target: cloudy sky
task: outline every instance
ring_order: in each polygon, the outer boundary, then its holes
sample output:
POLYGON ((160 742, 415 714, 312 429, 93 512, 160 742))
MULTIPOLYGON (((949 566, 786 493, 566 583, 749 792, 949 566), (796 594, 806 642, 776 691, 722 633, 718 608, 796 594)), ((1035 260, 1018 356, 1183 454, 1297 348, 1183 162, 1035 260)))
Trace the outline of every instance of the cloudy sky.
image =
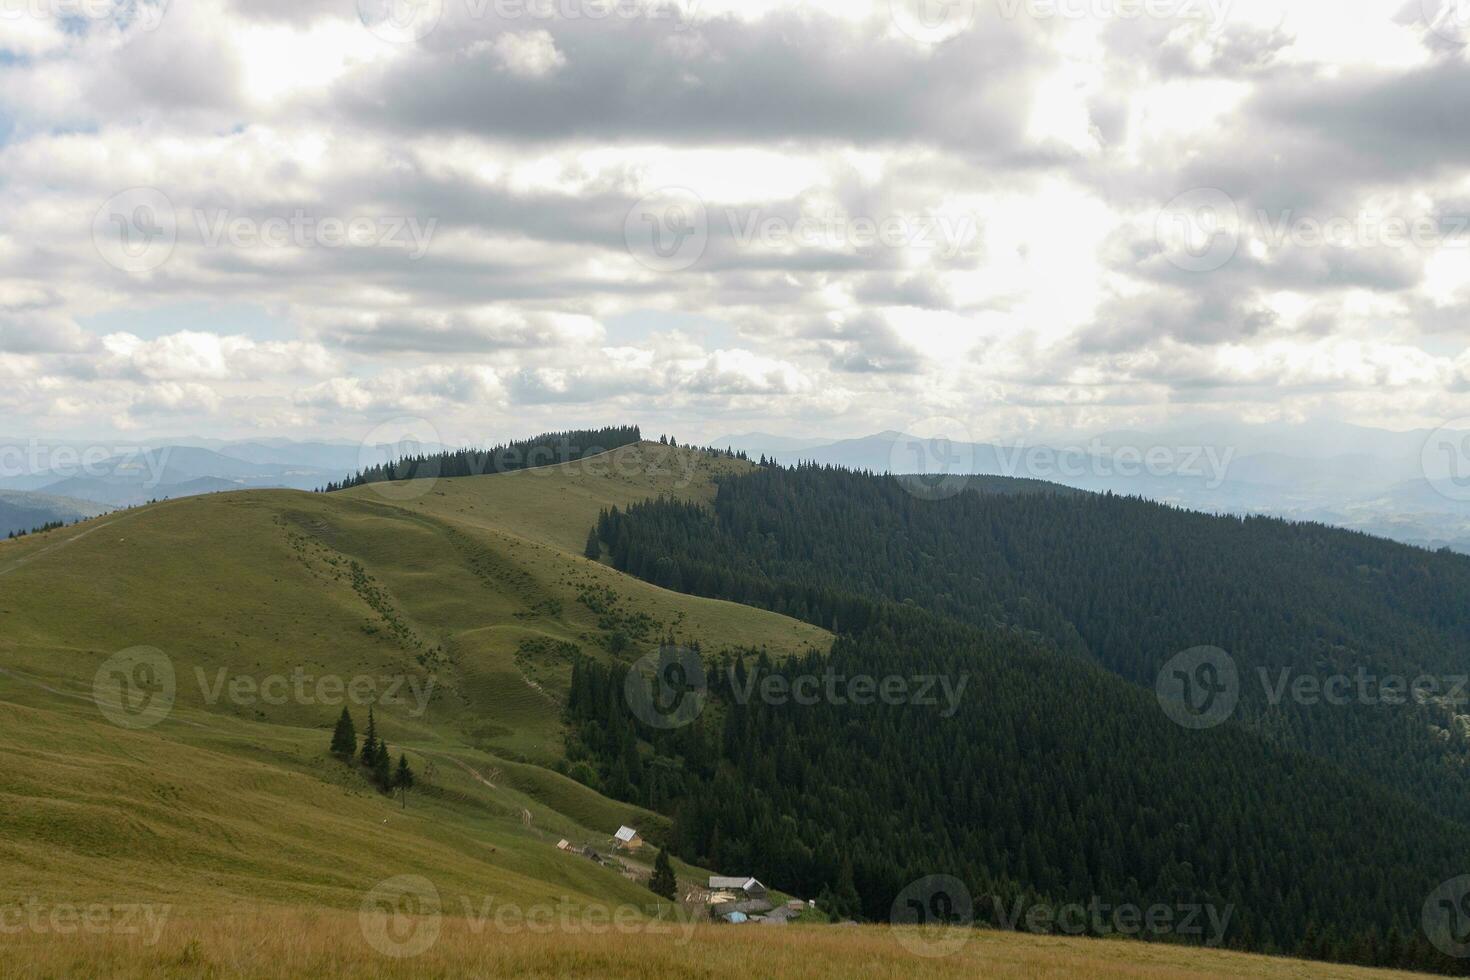
POLYGON ((1340 419, 1393 428, 1435 426, 1470 413, 1470 0, 1057 0, 677 0, 251 0, 0 0, 0 436, 359 436, 392 417, 422 417, 451 443, 577 424, 633 421, 695 439, 753 430, 836 437, 957 418, 976 438, 1157 424, 1208 415, 1260 420, 1340 419))

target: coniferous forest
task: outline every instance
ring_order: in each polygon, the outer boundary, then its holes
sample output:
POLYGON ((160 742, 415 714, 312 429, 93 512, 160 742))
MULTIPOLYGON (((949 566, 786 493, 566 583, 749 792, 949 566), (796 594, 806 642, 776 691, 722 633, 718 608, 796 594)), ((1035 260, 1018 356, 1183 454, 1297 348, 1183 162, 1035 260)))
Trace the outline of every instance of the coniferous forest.
MULTIPOLYGON (((675 816, 673 848, 681 857, 816 897, 839 915, 885 921, 904 885, 930 874, 957 875, 972 893, 977 922, 1007 927, 1016 902, 1203 905, 1229 915, 1223 946, 1455 973, 1464 968, 1426 942, 1419 917, 1437 884, 1470 869, 1470 811, 1465 739, 1449 691, 1470 631, 1470 560, 1311 525, 1199 515, 1133 499, 1088 494, 966 492, 947 500, 924 499, 890 478, 809 466, 725 479, 711 508, 662 500, 604 513, 596 530, 616 566, 667 588, 763 606, 827 627, 839 636, 832 651, 774 663, 760 650, 708 663, 708 702, 690 725, 651 727, 622 698, 628 667, 582 660, 574 667, 568 759, 605 791, 675 816), (1207 644, 1227 650, 1239 668, 1239 704, 1225 724, 1191 731, 1172 722, 1151 690, 1159 670, 1178 651, 1207 644), (963 696, 927 704, 752 697, 768 677, 886 677, 942 679, 963 696), (1366 677, 1347 704, 1280 695, 1279 677, 1366 677), (1445 679, 1447 696, 1395 702, 1391 677, 1445 679)), ((1152 939, 1200 943, 1215 938, 1174 932, 1152 939)))

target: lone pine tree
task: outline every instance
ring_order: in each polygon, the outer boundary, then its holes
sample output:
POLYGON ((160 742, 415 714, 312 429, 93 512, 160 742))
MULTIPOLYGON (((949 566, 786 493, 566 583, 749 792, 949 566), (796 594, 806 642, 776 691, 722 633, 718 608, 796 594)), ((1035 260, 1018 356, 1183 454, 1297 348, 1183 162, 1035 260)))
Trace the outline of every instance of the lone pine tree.
POLYGON ((677 898, 677 880, 666 850, 659 850, 654 863, 654 870, 649 882, 650 891, 672 901, 677 898))

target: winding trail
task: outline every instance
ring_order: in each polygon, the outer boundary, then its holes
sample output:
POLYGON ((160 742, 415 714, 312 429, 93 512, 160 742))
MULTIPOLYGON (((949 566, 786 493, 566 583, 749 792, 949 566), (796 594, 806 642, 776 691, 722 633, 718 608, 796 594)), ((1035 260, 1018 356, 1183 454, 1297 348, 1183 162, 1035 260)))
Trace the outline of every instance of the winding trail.
POLYGON ((476 781, 491 789, 500 789, 495 784, 485 777, 477 770, 461 760, 449 754, 433 750, 419 748, 412 749, 419 754, 446 760, 454 764, 471 776, 476 781))
POLYGON ((39 558, 69 545, 97 531, 126 519, 129 515, 122 515, 87 528, 65 539, 49 545, 33 553, 12 561, 7 565, 0 568, 0 576, 5 575, 39 558))

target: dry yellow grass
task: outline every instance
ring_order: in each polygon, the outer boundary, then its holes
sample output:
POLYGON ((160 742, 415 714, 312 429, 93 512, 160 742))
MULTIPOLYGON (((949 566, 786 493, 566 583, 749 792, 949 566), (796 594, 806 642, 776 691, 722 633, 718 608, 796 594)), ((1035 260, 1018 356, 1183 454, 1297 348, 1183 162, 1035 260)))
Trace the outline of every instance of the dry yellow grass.
POLYGON ((394 938, 411 944, 415 936, 438 929, 427 949, 412 956, 385 955, 369 943, 359 914, 274 912, 205 919, 170 917, 159 937, 79 934, 66 937, 30 932, 4 936, 6 978, 280 978, 349 976, 374 980, 467 977, 570 978, 649 980, 692 977, 883 978, 922 980, 989 978, 1194 978, 1243 977, 1314 980, 1408 976, 1389 972, 1163 945, 974 931, 959 951, 947 956, 918 956, 904 938, 927 938, 881 926, 841 927, 682 926, 670 923, 542 927, 539 935, 523 927, 498 928, 493 920, 460 917, 404 921, 394 938))

